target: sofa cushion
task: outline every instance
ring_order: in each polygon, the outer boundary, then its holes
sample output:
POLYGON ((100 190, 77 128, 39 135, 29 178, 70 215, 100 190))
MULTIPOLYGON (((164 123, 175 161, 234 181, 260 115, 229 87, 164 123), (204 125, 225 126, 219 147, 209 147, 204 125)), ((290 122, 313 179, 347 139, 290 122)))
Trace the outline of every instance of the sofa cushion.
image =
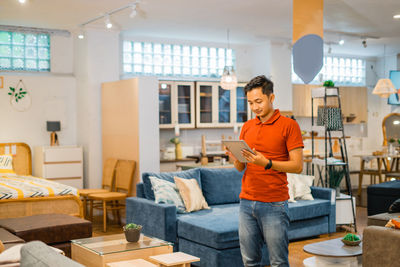
POLYGON ((186 211, 188 212, 197 211, 203 209, 210 209, 204 197, 200 188, 200 187, 195 179, 185 179, 177 177, 174 177, 174 180, 177 187, 185 205, 186 211))
POLYGON ((201 188, 200 172, 198 168, 195 169, 192 169, 184 171, 176 172, 165 172, 161 173, 145 172, 142 174, 142 178, 144 186, 144 193, 146 198, 150 200, 155 200, 154 192, 153 191, 151 182, 149 178, 149 176, 153 176, 157 178, 166 180, 170 182, 174 182, 174 176, 180 177, 181 178, 190 179, 195 178, 201 188))
POLYGON ((42 215, 37 215, 15 218, 0 219, 0 226, 26 241, 40 240, 48 244, 66 242, 74 239, 90 237, 92 236, 92 222, 76 217, 63 214, 40 214, 42 215))
POLYGON ((239 246, 238 229, 238 223, 239 203, 234 203, 232 204, 218 205, 212 206, 210 210, 203 210, 193 213, 181 215, 178 215, 177 222, 177 230, 178 238, 182 238, 211 247, 218 249, 234 248, 239 246))
POLYGON ((289 210, 289 215, 290 221, 294 221, 307 219, 326 215, 330 214, 330 210, 331 206, 330 200, 323 199, 319 199, 315 198, 313 201, 307 200, 298 200, 297 202, 288 204, 289 210))
POLYGON ((153 176, 149 176, 155 196, 155 202, 158 203, 174 204, 177 208, 177 212, 180 213, 185 213, 186 209, 185 210, 185 205, 177 187, 175 183, 164 180, 153 176))
POLYGON ((201 178, 201 185, 204 197, 209 205, 214 205, 230 203, 237 203, 240 201, 239 196, 241 189, 241 184, 242 180, 243 172, 238 172, 235 168, 229 169, 218 169, 200 168, 201 178))
POLYGON ((397 219, 400 215, 400 213, 379 213, 381 214, 377 214, 369 216, 368 217, 367 225, 369 226, 371 225, 380 226, 384 227, 389 220, 393 219, 397 219))

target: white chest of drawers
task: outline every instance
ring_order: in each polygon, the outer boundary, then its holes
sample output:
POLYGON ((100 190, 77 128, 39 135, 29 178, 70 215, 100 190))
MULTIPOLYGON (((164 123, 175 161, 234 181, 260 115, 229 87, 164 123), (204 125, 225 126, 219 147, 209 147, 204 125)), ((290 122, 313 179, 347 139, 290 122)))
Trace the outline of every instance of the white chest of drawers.
POLYGON ((74 146, 39 146, 34 148, 34 176, 42 177, 50 180, 75 187, 79 189, 83 189, 83 158, 82 147, 74 146))

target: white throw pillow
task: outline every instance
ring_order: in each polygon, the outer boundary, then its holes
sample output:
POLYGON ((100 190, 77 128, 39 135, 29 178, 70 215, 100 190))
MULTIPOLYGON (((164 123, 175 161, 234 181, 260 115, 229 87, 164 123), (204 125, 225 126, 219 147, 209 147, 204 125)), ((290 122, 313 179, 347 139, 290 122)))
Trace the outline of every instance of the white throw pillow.
POLYGON ((310 187, 312 186, 314 178, 316 177, 309 175, 287 173, 288 181, 288 182, 293 184, 289 186, 289 196, 290 194, 290 188, 292 185, 293 189, 293 195, 295 200, 314 200, 313 196, 312 196, 310 187))
POLYGON ((288 184, 289 198, 288 202, 298 202, 294 199, 294 195, 295 185, 294 187, 295 180, 291 174, 290 176, 288 172, 287 174, 287 178, 288 184))

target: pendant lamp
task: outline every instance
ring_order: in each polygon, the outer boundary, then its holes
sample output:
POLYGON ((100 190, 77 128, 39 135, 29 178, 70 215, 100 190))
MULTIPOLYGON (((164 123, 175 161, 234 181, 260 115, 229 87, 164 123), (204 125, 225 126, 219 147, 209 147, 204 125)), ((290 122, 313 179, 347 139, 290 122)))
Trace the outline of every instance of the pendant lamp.
MULTIPOLYGON (((383 79, 379 79, 372 93, 373 94, 379 95, 382 98, 388 98, 391 94, 396 93, 397 93, 397 91, 390 79, 386 79, 382 78, 383 79)), ((384 44, 384 60, 383 73, 385 73, 385 53, 386 47, 384 44)))
MULTIPOLYGON (((237 77, 234 70, 233 66, 228 66, 227 64, 224 68, 220 83, 221 88, 227 90, 232 90, 236 89, 237 85, 237 77)), ((230 49, 229 44, 229 29, 227 30, 228 50, 230 49)))

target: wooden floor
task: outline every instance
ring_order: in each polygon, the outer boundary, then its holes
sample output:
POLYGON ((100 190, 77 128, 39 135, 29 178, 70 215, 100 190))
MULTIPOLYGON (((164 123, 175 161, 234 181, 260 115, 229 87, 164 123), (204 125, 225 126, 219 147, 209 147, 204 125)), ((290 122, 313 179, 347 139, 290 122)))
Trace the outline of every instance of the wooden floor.
MULTIPOLYGON (((291 267, 301 267, 304 265, 302 263, 304 259, 312 256, 314 256, 303 251, 304 245, 322 241, 336 238, 343 237, 347 232, 348 228, 344 227, 338 227, 337 232, 333 234, 329 234, 321 235, 316 238, 308 239, 292 242, 290 242, 289 247, 289 261, 291 267)), ((103 227, 102 224, 102 215, 94 216, 93 229, 93 236, 99 236, 113 234, 122 233, 122 227, 111 221, 109 222, 106 233, 102 232, 103 227)), ((356 214, 357 212, 357 228, 359 234, 362 234, 363 230, 367 224, 367 211, 365 207, 357 207, 356 214)), ((121 220, 124 222, 125 217, 121 220)))

